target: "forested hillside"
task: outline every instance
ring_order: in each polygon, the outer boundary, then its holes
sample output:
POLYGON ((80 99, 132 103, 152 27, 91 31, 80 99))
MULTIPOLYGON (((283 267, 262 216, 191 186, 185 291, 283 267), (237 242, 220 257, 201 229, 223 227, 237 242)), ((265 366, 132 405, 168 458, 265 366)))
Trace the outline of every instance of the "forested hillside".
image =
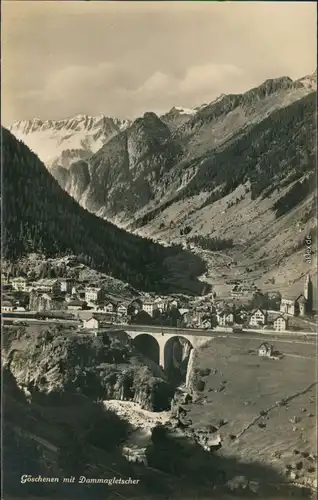
MULTIPOLYGON (((166 248, 149 240, 130 234, 95 216, 79 206, 77 202, 61 189, 57 182, 49 173, 42 162, 27 146, 20 142, 6 129, 2 129, 3 173, 3 194, 4 258, 13 261, 28 253, 40 252, 49 257, 71 254, 78 256, 81 262, 127 282, 139 289, 152 290, 174 288, 173 270, 174 260, 178 262, 183 261, 184 287, 200 294, 203 285, 196 281, 195 276, 203 272, 204 268, 200 260, 183 251, 178 247, 166 248), (187 277, 191 279, 186 284, 187 277)), ((183 286, 176 282, 175 291, 183 286)))

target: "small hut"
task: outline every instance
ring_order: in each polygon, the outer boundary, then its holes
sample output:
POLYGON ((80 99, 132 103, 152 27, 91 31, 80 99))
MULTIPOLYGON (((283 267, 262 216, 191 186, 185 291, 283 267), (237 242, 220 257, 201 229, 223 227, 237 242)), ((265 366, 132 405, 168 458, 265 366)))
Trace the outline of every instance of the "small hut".
POLYGON ((261 357, 269 357, 273 356, 274 349, 273 346, 266 342, 263 342, 258 348, 258 355, 261 357))

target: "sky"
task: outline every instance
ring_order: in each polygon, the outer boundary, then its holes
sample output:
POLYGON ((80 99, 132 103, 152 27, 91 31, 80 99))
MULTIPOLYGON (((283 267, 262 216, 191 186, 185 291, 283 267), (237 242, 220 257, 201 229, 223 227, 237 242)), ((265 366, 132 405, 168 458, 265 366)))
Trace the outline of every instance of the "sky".
POLYGON ((78 114, 115 116, 119 118, 134 118, 149 110, 159 113, 167 112, 172 106, 192 107, 211 101, 223 93, 240 93, 260 84, 266 79, 289 75, 293 80, 316 70, 316 2, 215 2, 141 2, 25 1, 2 0, 2 124, 6 126, 17 120, 24 120, 36 117, 42 119, 60 119, 78 114))

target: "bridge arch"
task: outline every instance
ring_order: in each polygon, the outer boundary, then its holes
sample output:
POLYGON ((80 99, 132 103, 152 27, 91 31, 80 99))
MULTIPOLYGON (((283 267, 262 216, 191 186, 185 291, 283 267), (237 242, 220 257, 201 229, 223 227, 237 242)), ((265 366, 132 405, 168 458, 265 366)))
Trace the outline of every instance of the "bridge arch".
POLYGON ((174 335, 169 338, 166 342, 164 348, 164 368, 169 378, 174 380, 178 383, 185 380, 187 372, 188 365, 190 354, 194 347, 191 341, 185 337, 181 335, 174 335))
POLYGON ((192 355, 195 349, 207 342, 212 336, 204 336, 189 334, 185 332, 173 332, 162 329, 158 329, 154 331, 149 330, 136 327, 131 329, 128 327, 125 331, 133 341, 138 350, 158 364, 165 370, 168 376, 171 371, 171 365, 179 369, 179 376, 182 371, 182 376, 178 383, 182 382, 187 374, 188 363, 191 359, 190 354, 192 355), (159 349, 159 362, 158 359, 158 347, 159 349), (153 340, 149 340, 148 337, 152 337, 153 340), (134 340, 138 338, 137 344, 134 340))
POLYGON ((146 333, 140 333, 134 337, 133 342, 135 346, 138 350, 140 352, 154 362, 160 366, 160 348, 158 340, 150 334, 146 333))

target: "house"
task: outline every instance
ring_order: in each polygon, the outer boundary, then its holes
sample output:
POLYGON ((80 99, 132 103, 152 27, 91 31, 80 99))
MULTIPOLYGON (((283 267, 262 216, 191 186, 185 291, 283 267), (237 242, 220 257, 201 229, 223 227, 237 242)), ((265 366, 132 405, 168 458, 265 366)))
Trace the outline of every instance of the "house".
POLYGON ((273 346, 267 343, 267 342, 263 342, 258 348, 258 355, 262 357, 266 357, 264 356, 271 357, 273 354, 273 350, 274 352, 273 346))
POLYGON ((241 294, 240 286, 236 284, 237 285, 234 285, 231 291, 231 295, 233 296, 237 296, 241 294))
POLYGON ((34 291, 35 290, 43 292, 50 293, 53 295, 59 295, 61 292, 61 284, 59 280, 55 279, 41 279, 32 283, 32 287, 34 291))
POLYGON ((196 310, 192 312, 192 316, 190 319, 190 316, 188 322, 192 324, 195 328, 199 328, 201 326, 203 317, 203 313, 199 311, 196 310))
POLYGON ((98 329, 100 325, 100 321, 94 317, 93 316, 85 320, 83 320, 82 327, 85 329, 98 329))
POLYGON ((110 302, 106 302, 108 303, 99 304, 97 307, 97 310, 107 313, 114 313, 116 310, 116 308, 114 304, 110 302))
POLYGON ((127 316, 128 310, 127 306, 123 305, 125 304, 120 304, 117 308, 117 314, 123 316, 127 316))
POLYGON ((90 286, 85 288, 85 300, 88 304, 92 304, 97 302, 102 299, 103 291, 100 287, 96 287, 90 286))
POLYGON ((74 299, 72 300, 67 302, 67 309, 72 311, 82 310, 86 304, 86 302, 78 299, 74 299))
POLYGON ((58 281, 60 281, 61 287, 61 292, 69 294, 71 294, 75 283, 75 280, 70 278, 62 278, 58 281))
POLYGON ((169 307, 172 308, 178 308, 179 306, 179 304, 177 300, 175 299, 171 300, 169 303, 169 307))
POLYGON ((282 298, 280 305, 280 311, 281 313, 290 315, 295 316, 304 316, 306 312, 307 306, 306 308, 307 302, 305 297, 302 293, 296 297, 296 298, 291 295, 288 295, 282 298))
POLYGON ((237 313, 236 315, 238 319, 243 320, 241 321, 245 321, 248 317, 248 312, 243 308, 241 308, 237 313))
POLYGON ((295 316, 303 316, 308 313, 312 312, 313 304, 313 286, 310 275, 308 274, 305 281, 304 288, 304 292, 297 295, 290 293, 283 296, 281 300, 280 309, 281 313, 290 315, 295 316))
POLYGON ((180 316, 180 324, 184 326, 187 326, 190 322, 191 324, 191 314, 189 310, 190 309, 183 308, 177 309, 180 316))
POLYGON ((26 278, 22 277, 17 277, 12 279, 12 288, 17 291, 26 291, 27 287, 27 282, 26 278))
POLYGON ((149 300, 142 302, 142 310, 144 311, 151 316, 153 316, 154 312, 158 309, 157 305, 154 301, 150 300, 149 300))
POLYGON ((6 273, 2 272, 1 275, 1 284, 8 284, 8 275, 6 273))
POLYGON ((116 312, 116 308, 115 304, 114 304, 110 302, 108 302, 104 307, 104 311, 107 313, 114 313, 116 312))
POLYGON ((157 306, 157 309, 161 312, 165 311, 166 307, 166 302, 163 298, 159 297, 157 298, 156 298, 154 302, 157 306))
POLYGON ((210 320, 208 319, 204 319, 206 320, 203 320, 201 324, 202 328, 209 329, 211 329, 212 325, 210 320))
POLYGON ((3 300, 1 304, 1 311, 4 312, 12 312, 14 307, 12 303, 10 301, 6 300, 3 300))
POLYGON ((286 331, 288 327, 288 318, 286 318, 282 315, 280 315, 274 320, 273 324, 276 331, 286 331))
POLYGON ((179 310, 178 310, 182 318, 186 321, 188 317, 189 313, 189 309, 185 308, 179 308, 179 310))
POLYGON ((235 323, 234 322, 234 314, 231 312, 224 311, 221 311, 217 312, 217 319, 218 325, 223 326, 224 326, 235 323))
POLYGON ((72 301, 78 298, 74 293, 74 295, 72 294, 65 294, 64 299, 66 303, 67 301, 67 303, 72 301))
POLYGON ((265 325, 267 322, 267 311, 263 311, 262 309, 257 309, 253 311, 249 322, 250 326, 254 326, 257 327, 261 325, 265 325))

